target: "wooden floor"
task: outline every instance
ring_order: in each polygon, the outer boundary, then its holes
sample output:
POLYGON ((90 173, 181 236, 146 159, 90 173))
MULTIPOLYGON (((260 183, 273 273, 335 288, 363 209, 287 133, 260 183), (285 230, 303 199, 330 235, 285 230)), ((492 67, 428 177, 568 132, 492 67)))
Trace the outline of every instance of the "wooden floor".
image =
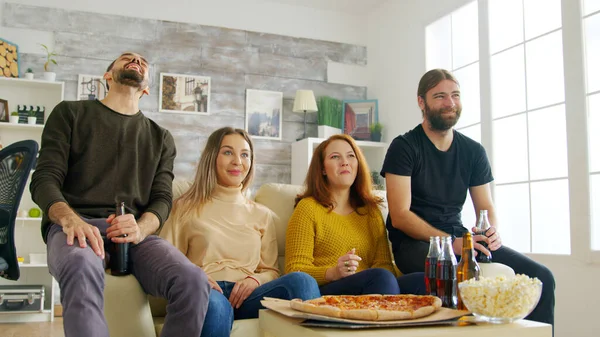
POLYGON ((58 317, 52 322, 28 323, 0 323, 0 335, 3 337, 64 337, 63 326, 63 319, 58 317))

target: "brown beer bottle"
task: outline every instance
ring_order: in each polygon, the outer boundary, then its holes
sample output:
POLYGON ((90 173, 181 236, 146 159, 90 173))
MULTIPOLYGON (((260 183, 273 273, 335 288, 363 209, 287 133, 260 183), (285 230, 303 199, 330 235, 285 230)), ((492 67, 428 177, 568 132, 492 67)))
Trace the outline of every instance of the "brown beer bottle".
MULTIPOLYGON (((474 251, 474 247, 473 240, 472 236, 470 232, 466 232, 463 236, 463 240, 462 253, 460 262, 457 267, 457 283, 468 280, 472 278, 479 279, 480 273, 480 268, 475 258, 474 251)), ((458 302, 457 309, 462 310, 467 310, 461 298, 460 291, 458 289, 458 302)))

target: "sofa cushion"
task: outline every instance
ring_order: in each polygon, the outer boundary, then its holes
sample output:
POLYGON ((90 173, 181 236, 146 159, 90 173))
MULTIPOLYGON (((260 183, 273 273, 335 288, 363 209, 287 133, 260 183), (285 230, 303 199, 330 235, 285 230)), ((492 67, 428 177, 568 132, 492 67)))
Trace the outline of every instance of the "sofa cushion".
POLYGON ((283 275, 285 263, 285 238, 288 222, 294 210, 294 201, 296 197, 302 190, 302 186, 285 184, 267 183, 262 185, 256 193, 255 197, 255 201, 269 208, 274 214, 274 220, 275 224, 278 249, 280 271, 283 275))
POLYGON ((193 182, 189 180, 179 178, 175 178, 173 181, 172 186, 173 200, 174 200, 179 197, 185 192, 189 189, 193 182))

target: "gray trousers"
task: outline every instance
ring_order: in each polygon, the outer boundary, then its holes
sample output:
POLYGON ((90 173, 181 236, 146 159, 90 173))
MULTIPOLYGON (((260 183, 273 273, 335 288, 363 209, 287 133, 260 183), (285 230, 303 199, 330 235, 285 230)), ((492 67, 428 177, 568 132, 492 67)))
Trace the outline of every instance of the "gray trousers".
MULTIPOLYGON (((149 236, 138 245, 132 245, 129 251, 133 274, 147 294, 168 299, 167 314, 161 336, 166 337, 185 336, 200 337, 209 301, 210 286, 206 275, 202 269, 192 263, 177 249, 166 241, 156 236, 149 236)), ((80 248, 77 238, 72 246, 67 245, 66 238, 61 226, 53 224, 49 230, 47 240, 48 262, 50 272, 58 282, 61 290, 61 302, 63 306, 63 322, 65 337, 108 337, 109 333, 104 314, 104 277, 105 273, 103 260, 95 254, 90 247, 80 248)), ((98 227, 104 235, 107 225, 104 219, 85 219, 89 223, 98 227)))

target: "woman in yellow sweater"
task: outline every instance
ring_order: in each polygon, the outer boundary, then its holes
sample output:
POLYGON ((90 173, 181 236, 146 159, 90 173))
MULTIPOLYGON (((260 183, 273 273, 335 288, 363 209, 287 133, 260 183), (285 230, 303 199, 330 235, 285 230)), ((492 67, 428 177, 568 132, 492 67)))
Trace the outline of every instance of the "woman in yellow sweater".
POLYGON ((250 185, 254 175, 254 149, 251 139, 244 130, 225 127, 212 133, 201 156, 194 182, 188 191, 175 201, 173 209, 160 235, 172 243, 195 264, 204 269, 212 286, 207 313, 201 336, 229 336, 234 319, 255 318, 262 307, 260 303, 264 296, 286 299, 300 298, 307 299, 320 297, 318 286, 313 278, 304 273, 293 273, 280 277, 277 265, 278 256, 276 237, 272 213, 268 208, 247 199, 244 194, 250 185))
POLYGON ((347 294, 351 295, 368 294, 391 294, 406 293, 425 294, 424 273, 416 273, 396 278, 388 243, 386 228, 378 205, 383 201, 372 194, 372 184, 368 166, 360 149, 352 138, 346 135, 334 135, 319 145, 313 155, 305 182, 305 192, 296 198, 296 207, 289 221, 286 237, 285 268, 286 272, 303 271, 317 279, 322 295, 347 294))

